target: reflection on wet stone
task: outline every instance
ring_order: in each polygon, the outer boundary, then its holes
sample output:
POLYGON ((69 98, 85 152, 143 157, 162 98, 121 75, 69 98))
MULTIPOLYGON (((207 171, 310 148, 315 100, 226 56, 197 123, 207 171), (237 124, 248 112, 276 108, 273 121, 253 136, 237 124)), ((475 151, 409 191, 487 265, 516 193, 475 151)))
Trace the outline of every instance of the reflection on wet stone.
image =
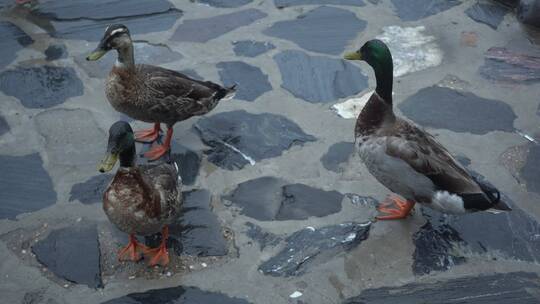
POLYGON ((196 2, 208 5, 213 7, 226 8, 234 8, 242 6, 252 2, 254 0, 195 0, 196 2))
POLYGON ((64 58, 67 58, 68 54, 65 45, 50 45, 44 52, 47 61, 51 61, 64 58))
POLYGON ((340 211, 342 207, 341 203, 344 195, 336 191, 327 191, 301 184, 288 184, 283 180, 272 177, 261 177, 241 183, 232 193, 223 197, 242 209, 241 213, 261 221, 276 220, 302 220, 307 219, 312 216, 321 217, 336 213, 340 211))
POLYGON ((0 44, 0 68, 3 69, 16 58, 18 51, 29 45, 33 43, 32 38, 25 33, 18 27, 11 23, 2 21, 0 24, 0 37, 2 37, 0 44))
POLYGON ((354 143, 350 142, 339 142, 329 147, 328 151, 321 157, 321 161, 324 167, 328 170, 335 172, 342 172, 343 170, 342 165, 347 163, 354 150, 354 143))
POLYGON ((102 304, 165 304, 195 303, 244 304, 250 304, 246 300, 230 297, 224 294, 220 293, 204 291, 196 287, 180 287, 165 288, 163 289, 154 289, 139 293, 132 293, 122 297, 103 302, 102 304))
POLYGON ((514 130, 513 123, 517 116, 509 105, 501 101, 483 98, 468 92, 462 92, 443 87, 435 86, 431 86, 420 90, 415 94, 407 99, 398 106, 401 111, 408 117, 420 125, 427 127, 448 129, 457 132, 469 132, 475 134, 485 134, 492 131, 502 131, 511 132, 514 130))
POLYGON ((348 299, 343 303, 352 304, 410 304, 427 303, 426 300, 429 299, 429 303, 436 303, 505 304, 509 303, 530 304, 534 304, 538 303, 538 295, 540 292, 540 279, 537 274, 533 273, 519 272, 511 272, 488 275, 457 278, 435 283, 413 283, 397 287, 384 287, 373 289, 366 289, 358 296, 348 299))
POLYGON ((368 83, 367 78, 360 69, 349 62, 322 56, 311 56, 303 52, 294 50, 286 50, 274 56, 280 70, 282 78, 282 87, 297 97, 313 103, 334 101, 338 99, 354 95, 367 88, 368 83))
POLYGON ((391 0, 391 1, 395 8, 398 16, 401 20, 406 21, 414 21, 422 19, 439 13, 461 4, 461 0, 391 0))
POLYGON ((201 156, 197 153, 183 146, 173 144, 171 151, 175 151, 171 156, 171 160, 176 163, 179 169, 182 180, 183 185, 193 185, 195 182, 198 175, 201 162, 201 156))
POLYGON ((253 240, 257 241, 260 247, 260 251, 264 250, 268 246, 274 246, 278 244, 282 239, 278 236, 272 233, 265 231, 260 227, 250 222, 247 222, 246 225, 248 228, 246 235, 253 240))
POLYGON ((71 282, 78 284, 85 284, 92 288, 102 287, 100 260, 100 253, 96 223, 83 223, 53 231, 44 239, 32 246, 32 250, 36 255, 36 259, 56 275, 71 282))
POLYGON ((249 101, 253 101, 261 95, 273 89, 268 79, 268 76, 262 72, 260 68, 248 64, 240 61, 232 61, 230 62, 221 62, 217 64, 217 66, 222 83, 228 87, 235 85, 237 85, 237 91, 234 97, 236 99, 249 101))
POLYGON ((340 253, 351 249, 355 247, 368 237, 371 223, 361 223, 349 222, 336 225, 319 228, 307 227, 302 230, 296 232, 285 239, 286 244, 283 250, 260 266, 258 269, 267 275, 284 277, 302 275, 307 271, 307 267, 311 265, 315 265, 323 263, 331 257, 334 257, 340 253))
POLYGON ((9 125, 3 116, 0 115, 0 136, 1 136, 10 131, 10 129, 9 125))
POLYGON ((179 26, 171 38, 171 40, 177 41, 200 42, 205 42, 218 37, 239 27, 246 26, 258 20, 267 16, 267 14, 255 9, 248 9, 240 11, 208 18, 191 20, 186 20, 179 26))
POLYGON ((266 52, 270 50, 275 49, 275 47, 272 43, 268 42, 262 42, 250 40, 245 40, 241 41, 237 41, 233 42, 234 48, 233 47, 234 53, 238 56, 255 57, 266 52))
POLYGON ((304 5, 326 4, 331 5, 337 5, 356 6, 358 7, 365 6, 365 3, 361 0, 274 0, 275 6, 279 8, 283 8, 291 6, 304 5))
POLYGON ((113 175, 109 174, 101 174, 92 177, 84 182, 75 184, 72 187, 70 193, 69 201, 79 200, 81 203, 86 204, 101 203, 103 198, 103 193, 105 192, 106 188, 112 179, 113 175))
POLYGON ((472 6, 468 8, 465 12, 470 18, 478 22, 483 23, 489 26, 493 29, 497 29, 497 28, 502 21, 504 17, 509 11, 509 9, 501 5, 494 3, 477 3, 472 6))
POLYGON ((354 13, 348 10, 332 7, 322 6, 299 16, 294 20, 277 22, 269 28, 263 31, 264 34, 275 37, 291 41, 303 48, 310 51, 336 55, 341 54, 348 43, 364 30, 367 24, 366 21, 358 19, 354 13))
POLYGON ((210 149, 204 152, 208 155, 208 160, 219 167, 230 170, 242 169, 247 164, 254 164, 260 160, 279 156, 294 145, 300 145, 317 139, 303 132, 297 124, 282 116, 268 113, 258 114, 252 114, 242 110, 224 112, 201 118, 194 126, 202 140, 210 149))
POLYGON ((22 156, 14 156, 0 155, 0 219, 15 219, 16 216, 22 213, 33 212, 55 204, 57 197, 51 178, 43 167, 43 161, 38 153, 22 156))
POLYGON ((7 70, 0 73, 0 89, 5 95, 17 97, 26 108, 48 108, 62 103, 71 97, 83 95, 83 85, 73 68, 69 68, 50 66, 40 66, 29 68, 19 68, 11 70, 7 70))
POLYGON ((497 47, 493 47, 487 50, 484 64, 479 69, 480 74, 485 78, 498 81, 514 82, 526 84, 540 81, 540 57, 514 52, 505 48, 497 47))
POLYGON ((520 175, 525 181, 526 185, 528 191, 534 192, 540 194, 540 145, 531 145, 529 149, 525 163, 521 170, 520 175))

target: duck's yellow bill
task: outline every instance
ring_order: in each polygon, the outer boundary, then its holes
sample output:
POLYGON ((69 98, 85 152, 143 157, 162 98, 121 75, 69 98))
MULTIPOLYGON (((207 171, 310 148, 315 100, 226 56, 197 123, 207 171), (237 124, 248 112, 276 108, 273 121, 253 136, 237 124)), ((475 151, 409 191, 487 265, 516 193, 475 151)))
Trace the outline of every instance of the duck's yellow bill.
POLYGON ((362 60, 362 57, 360 53, 356 52, 349 52, 351 53, 346 53, 343 58, 347 60, 362 60))
POLYGON ((106 51, 101 49, 97 49, 95 50, 87 56, 86 60, 90 61, 94 61, 98 60, 102 57, 108 52, 106 51))
POLYGON ((98 166, 98 170, 102 173, 107 172, 112 170, 116 163, 118 159, 118 154, 108 153, 98 166))

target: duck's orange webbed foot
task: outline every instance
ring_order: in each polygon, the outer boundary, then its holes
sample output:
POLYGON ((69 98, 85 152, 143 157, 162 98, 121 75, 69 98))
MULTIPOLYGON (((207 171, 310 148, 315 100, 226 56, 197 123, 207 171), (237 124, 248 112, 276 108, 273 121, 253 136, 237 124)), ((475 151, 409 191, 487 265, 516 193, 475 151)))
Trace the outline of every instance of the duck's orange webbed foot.
POLYGON ((164 143, 161 145, 154 146, 151 150, 145 153, 144 152, 144 156, 150 160, 157 160, 169 151, 172 137, 173 131, 172 127, 169 127, 167 131, 166 137, 164 143))
POLYGON ((130 260, 135 262, 140 260, 141 259, 144 252, 148 250, 148 248, 144 245, 138 242, 134 235, 130 233, 129 239, 129 243, 123 248, 119 251, 118 255, 118 259, 121 261, 126 260, 130 260))
POLYGON ((407 217, 415 204, 415 202, 402 199, 396 195, 391 195, 384 200, 377 209, 382 215, 377 216, 377 220, 387 220, 402 219, 407 217))
POLYGON ((145 129, 136 131, 135 134, 135 140, 139 142, 151 143, 157 140, 159 136, 159 132, 161 131, 160 124, 161 123, 155 123, 153 128, 145 129))
POLYGON ((168 265, 169 261, 169 257, 168 252, 166 247, 168 236, 168 226, 165 226, 162 231, 162 239, 159 247, 145 250, 145 255, 148 255, 150 258, 149 266, 153 266, 157 265, 164 266, 168 265))

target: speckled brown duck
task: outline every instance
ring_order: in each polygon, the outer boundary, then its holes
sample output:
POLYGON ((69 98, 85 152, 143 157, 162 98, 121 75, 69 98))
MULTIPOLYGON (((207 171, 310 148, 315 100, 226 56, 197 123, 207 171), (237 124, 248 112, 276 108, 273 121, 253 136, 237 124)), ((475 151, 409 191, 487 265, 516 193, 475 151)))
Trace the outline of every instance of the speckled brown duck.
POLYGON ((99 172, 111 171, 119 158, 120 165, 114 177, 105 191, 103 197, 103 209, 111 222, 115 224, 119 229, 129 234, 129 244, 119 252, 119 259, 137 261, 141 259, 143 254, 150 256, 150 265, 168 265, 169 259, 166 244, 168 236, 168 225, 178 217, 181 207, 182 200, 180 191, 181 183, 176 166, 166 163, 140 166, 136 165, 136 154, 134 134, 129 124, 120 120, 110 127, 108 144, 106 156, 99 166, 99 172), (154 249, 149 249, 136 240, 135 235, 147 235, 154 234, 160 231, 162 232, 162 240, 160 246, 154 249))
POLYGON ((113 108, 137 120, 154 123, 153 128, 136 132, 136 140, 143 142, 153 142, 159 137, 160 123, 165 123, 168 128, 164 143, 156 146, 146 153, 145 157, 156 160, 169 150, 173 131, 173 126, 176 122, 185 120, 193 116, 205 114, 214 109, 220 100, 231 98, 235 92, 234 87, 226 88, 212 82, 194 80, 179 72, 155 66, 143 64, 135 64, 133 46, 128 28, 120 23, 108 27, 98 46, 86 59, 93 61, 99 59, 109 51, 113 49, 117 51, 118 57, 106 81, 106 95, 113 108))
POLYGON ((363 60, 374 69, 376 80, 376 89, 358 117, 355 129, 355 137, 359 155, 369 171, 378 181, 393 192, 402 196, 405 200, 395 195, 391 196, 378 208, 382 215, 377 218, 382 220, 399 219, 406 217, 417 202, 434 209, 448 213, 463 213, 493 209, 511 210, 500 198, 500 194, 498 190, 473 178, 463 166, 431 135, 410 122, 396 116, 393 111, 392 89, 393 83, 393 65, 391 53, 385 43, 379 40, 369 40, 357 51, 344 55, 346 60, 363 60))

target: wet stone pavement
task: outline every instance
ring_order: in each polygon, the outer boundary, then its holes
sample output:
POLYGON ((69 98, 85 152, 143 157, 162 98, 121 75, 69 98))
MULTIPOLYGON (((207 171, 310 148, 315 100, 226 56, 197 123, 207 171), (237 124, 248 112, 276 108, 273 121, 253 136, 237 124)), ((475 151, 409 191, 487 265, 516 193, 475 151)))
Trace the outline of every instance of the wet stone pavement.
MULTIPOLYGON (((540 31, 520 24, 535 13, 516 9, 502 1, 480 0, 223 0, 95 1, 35 0, 20 7, 7 0, 0 3, 0 247, 0 294, 6 303, 92 304, 103 303, 289 303, 300 304, 353 303, 463 303, 540 303, 540 80, 540 31), (129 121, 135 129, 149 126, 113 111, 104 94, 104 81, 115 59, 113 52, 94 63, 84 59, 95 47, 107 24, 126 23, 133 37, 136 62, 173 68, 195 78, 239 87, 235 99, 221 102, 210 114, 175 124, 170 160, 179 165, 184 203, 181 215, 170 228, 169 251, 172 260, 167 267, 147 267, 147 261, 119 262, 116 254, 129 238, 108 221, 101 207, 102 194, 113 174, 101 174, 95 169, 105 151, 109 126, 120 118, 129 121), (373 36, 388 43, 394 59, 394 100, 396 112, 426 128, 478 178, 498 187, 514 211, 500 214, 445 215, 417 206, 410 218, 395 222, 377 222, 375 207, 388 193, 359 162, 354 150, 354 121, 375 87, 373 71, 364 63, 341 60, 342 53, 356 49, 373 36)), ((149 246, 158 246, 161 234, 138 238, 149 246)), ((150 147, 137 145, 139 153, 150 147)))

